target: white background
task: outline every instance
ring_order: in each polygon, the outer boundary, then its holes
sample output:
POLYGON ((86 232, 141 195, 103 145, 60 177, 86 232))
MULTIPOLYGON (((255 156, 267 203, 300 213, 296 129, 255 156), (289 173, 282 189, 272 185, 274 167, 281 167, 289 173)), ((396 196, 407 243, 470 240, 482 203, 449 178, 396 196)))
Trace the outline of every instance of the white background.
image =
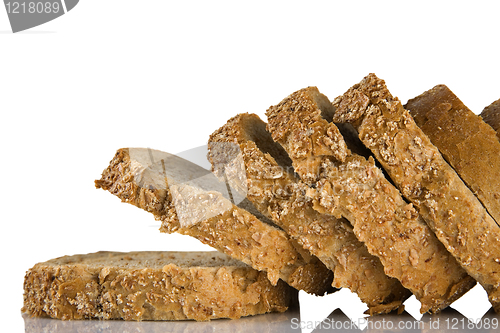
MULTIPOLYGON (((500 86, 498 2, 425 1, 409 2, 362 1, 336 2, 317 1, 299 2, 171 1, 82 0, 71 12, 53 21, 22 33, 12 35, 5 10, 0 6, 0 174, 2 179, 0 219, 2 224, 2 257, 0 313, 11 332, 22 332, 22 284, 25 271, 38 262, 64 255, 105 250, 208 250, 196 240, 181 236, 161 234, 153 217, 104 191, 95 189, 93 184, 119 147, 149 147, 174 153, 205 144, 210 133, 239 112, 253 112, 263 117, 266 109, 294 91, 313 84, 332 100, 372 71, 385 80, 390 90, 404 102, 437 84, 446 83, 473 111, 478 112, 500 96, 500 86)), ((304 298, 303 314, 320 321, 346 296, 345 306, 352 305, 361 312, 365 309, 355 302, 355 298, 344 293, 324 299, 304 298)), ((469 308, 480 308, 480 316, 489 306, 480 287, 466 299, 469 308)))

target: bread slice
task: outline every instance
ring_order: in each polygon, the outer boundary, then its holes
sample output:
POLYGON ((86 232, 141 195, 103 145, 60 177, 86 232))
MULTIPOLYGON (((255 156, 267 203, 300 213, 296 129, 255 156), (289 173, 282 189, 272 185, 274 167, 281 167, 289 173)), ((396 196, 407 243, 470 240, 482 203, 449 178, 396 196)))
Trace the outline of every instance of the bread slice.
POLYGON ((210 172, 174 155, 159 151, 139 148, 119 149, 108 167, 103 171, 102 178, 95 182, 97 188, 105 189, 118 197, 123 201, 134 205, 151 213, 162 223, 160 231, 168 233, 176 232, 194 237, 220 251, 251 266, 255 269, 265 272, 274 286, 280 278, 295 288, 311 293, 321 295, 332 290, 331 284, 334 274, 316 258, 312 257, 295 242, 282 230, 273 225, 263 222, 243 208, 237 206, 215 191, 206 191, 199 188, 210 172), (186 178, 200 176, 200 181, 195 185, 186 178), (174 205, 175 199, 181 204, 174 205))
POLYGON ((421 215, 432 229, 438 238, 457 259, 468 273, 473 277, 485 288, 496 311, 500 310, 500 277, 498 273, 500 262, 500 248, 498 244, 500 237, 500 229, 479 201, 450 166, 446 162, 437 149, 417 125, 414 120, 398 99, 392 96, 386 86, 384 81, 370 74, 333 102, 337 108, 334 121, 352 123, 357 130, 360 138, 378 159, 405 197, 417 207, 421 215))
POLYGON ((496 135, 497 133, 477 115, 467 108, 449 88, 444 85, 439 85, 408 101, 404 108, 409 111, 415 122, 424 133, 439 150, 445 159, 454 169, 460 177, 481 202, 496 222, 500 224, 500 143, 496 135))
POLYGON ((483 120, 495 130, 499 139, 500 139, 500 99, 498 99, 483 110, 480 116, 481 116, 483 120))
POLYGON ((47 316, 59 319, 181 320, 191 319, 201 321, 219 318, 234 318, 270 312, 284 312, 296 297, 296 292, 282 281, 272 286, 265 273, 257 271, 243 263, 221 253, 215 252, 100 252, 83 255, 65 256, 37 264, 26 273, 24 285, 24 304, 23 311, 34 316, 47 316))
POLYGON ((208 156, 215 174, 223 177, 228 160, 227 151, 239 151, 242 155, 245 166, 248 189, 247 197, 259 211, 273 221, 313 255, 317 256, 326 266, 334 272, 334 287, 339 288, 346 287, 357 293, 361 300, 368 305, 370 314, 386 313, 401 307, 403 301, 412 294, 395 279, 387 276, 379 259, 371 255, 364 244, 358 241, 348 221, 325 214, 321 214, 314 210, 312 201, 305 196, 308 187, 294 174, 291 162, 283 148, 272 140, 270 133, 266 131, 266 124, 256 114, 239 114, 231 119, 223 126, 210 136, 208 156), (235 145, 237 149, 227 149, 231 145, 235 145))
POLYGON ((351 152, 335 124, 327 120, 332 120, 335 110, 326 96, 320 94, 316 87, 309 87, 293 93, 279 104, 268 109, 269 128, 274 140, 280 143, 290 155, 300 177, 311 185, 309 195, 316 198, 314 208, 320 212, 345 217, 350 221, 359 240, 365 243, 370 253, 380 259, 387 275, 398 279, 402 285, 412 291, 422 304, 421 312, 438 312, 462 295, 476 283, 457 263, 435 236, 412 205, 404 201, 399 192, 385 177, 381 170, 376 166, 372 157, 366 158, 351 152))

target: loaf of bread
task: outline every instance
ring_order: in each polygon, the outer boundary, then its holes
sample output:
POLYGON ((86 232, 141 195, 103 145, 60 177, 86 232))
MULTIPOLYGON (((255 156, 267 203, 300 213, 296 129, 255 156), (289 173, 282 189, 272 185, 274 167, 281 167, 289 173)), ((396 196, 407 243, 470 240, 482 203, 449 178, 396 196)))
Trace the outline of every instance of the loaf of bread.
POLYGON ((465 270, 481 284, 488 293, 489 299, 496 311, 500 311, 500 276, 498 272, 500 260, 500 248, 498 244, 500 237, 500 228, 479 201, 445 160, 430 140, 416 124, 408 111, 404 109, 400 101, 391 95, 384 82, 371 73, 333 102, 337 108, 334 118, 335 122, 349 122, 357 129, 359 137, 373 153, 405 197, 417 207, 421 215, 450 253, 454 255, 465 270))
POLYGON ((281 146, 273 141, 270 133, 266 131, 266 124, 256 114, 239 114, 231 119, 223 126, 210 136, 208 157, 215 173, 222 177, 225 171, 228 151, 239 151, 244 160, 248 189, 247 197, 259 211, 273 221, 313 255, 317 256, 326 266, 334 272, 334 287, 339 288, 348 288, 357 294, 368 306, 370 315, 390 312, 401 307, 403 301, 412 294, 395 279, 387 276, 379 259, 369 253, 365 245, 357 240, 348 221, 314 211, 313 202, 305 194, 308 188, 294 173, 291 161, 281 146), (235 145, 237 149, 228 149, 227 145, 235 145))
POLYGON ((321 295, 332 290, 333 273, 315 257, 311 256, 282 230, 259 219, 245 209, 234 204, 214 191, 202 191, 187 180, 196 176, 207 177, 208 171, 186 160, 160 151, 138 148, 119 149, 100 179, 95 182, 96 187, 107 190, 125 202, 132 204, 153 214, 162 224, 159 231, 169 233, 176 232, 194 237, 220 251, 251 266, 255 269, 265 272, 274 286, 280 278, 295 288, 311 293, 321 295), (177 197, 181 204, 173 205, 177 197), (179 208, 183 215, 181 220, 179 208))
POLYGON ((408 101, 404 108, 409 111, 416 123, 439 150, 442 155, 481 202, 496 222, 500 224, 500 143, 494 130, 462 103, 458 97, 445 85, 439 85, 408 101))
POLYGON ((64 319, 187 320, 203 321, 220 318, 236 318, 271 312, 283 312, 298 302, 297 289, 318 295, 349 287, 368 306, 370 315, 403 311, 403 302, 413 293, 421 303, 421 312, 438 313, 473 287, 477 280, 485 289, 496 312, 500 312, 500 246, 500 173, 500 99, 484 109, 480 120, 445 86, 440 85, 409 101, 405 107, 389 92, 384 82, 371 73, 332 103, 313 86, 299 90, 267 110, 268 125, 254 114, 238 114, 210 136, 208 157, 212 165, 212 172, 177 156, 152 149, 136 148, 119 149, 94 186, 108 191, 122 200, 151 213, 161 223, 160 232, 188 234, 220 252, 101 252, 63 257, 36 264, 25 275, 23 312, 31 316, 64 319))
POLYGON ((484 121, 492 127, 496 132, 499 139, 500 139, 500 99, 499 99, 494 102, 485 108, 480 115, 484 121))
POLYGON ((358 239, 366 244, 369 252, 380 259, 385 269, 386 274, 399 280, 403 286, 409 289, 421 303, 421 312, 437 312, 446 307, 472 287, 476 283, 459 265, 434 235, 413 206, 405 201, 399 192, 385 177, 382 171, 375 165, 374 160, 351 152, 339 130, 331 121, 336 111, 326 96, 320 94, 316 87, 309 87, 293 93, 277 105, 268 109, 269 128, 273 138, 282 145, 289 154, 300 177, 311 185, 309 195, 315 199, 315 209, 322 213, 326 213, 349 220, 358 239))
POLYGON ((218 252, 99 252, 83 255, 66 256, 37 264, 27 272, 24 284, 24 304, 23 311, 33 316, 46 316, 61 319, 184 320, 188 319, 202 321, 220 318, 234 318, 270 312, 284 312, 297 298, 296 291, 280 280, 274 287, 267 278, 265 273, 257 271, 243 263, 218 252))

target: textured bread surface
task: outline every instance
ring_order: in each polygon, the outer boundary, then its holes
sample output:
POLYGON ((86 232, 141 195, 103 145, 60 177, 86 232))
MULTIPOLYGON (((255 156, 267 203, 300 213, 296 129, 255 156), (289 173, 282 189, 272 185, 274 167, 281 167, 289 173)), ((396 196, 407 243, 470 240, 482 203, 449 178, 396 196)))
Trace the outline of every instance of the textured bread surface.
POLYGON ((404 108, 408 110, 417 124, 439 150, 445 159, 454 169, 460 177, 478 198, 498 224, 500 220, 500 143, 496 135, 497 133, 477 115, 464 105, 452 91, 444 85, 439 85, 408 101, 404 108))
POLYGON ((500 261, 500 249, 497 244, 500 239, 500 229, 479 201, 450 166, 446 162, 438 150, 416 124, 414 120, 398 99, 392 96, 386 86, 384 81, 371 74, 334 101, 336 108, 335 121, 352 123, 357 130, 360 138, 378 159, 405 197, 417 207, 421 215, 450 253, 452 253, 465 270, 484 287, 495 310, 499 311, 500 261))
POLYGON ((500 140, 500 99, 498 99, 483 110, 480 116, 481 116, 483 120, 495 130, 497 134, 497 136, 500 140))
POLYGON ((295 171, 305 183, 312 184, 318 180, 319 171, 325 156, 331 156, 341 161, 345 160, 346 156, 350 153, 340 131, 334 124, 325 119, 331 119, 335 110, 330 103, 327 97, 320 93, 316 87, 309 87, 298 91, 287 97, 277 105, 269 108, 266 113, 268 120, 267 127, 274 141, 280 143, 291 158, 295 171))
POLYGON ((422 303, 421 312, 438 312, 462 295, 476 283, 466 273, 438 240, 412 205, 405 202, 398 191, 385 177, 372 158, 367 159, 350 151, 335 124, 327 120, 332 118, 335 110, 326 97, 320 94, 316 87, 309 87, 294 93, 277 105, 268 109, 269 128, 273 136, 288 152, 300 177, 314 187, 307 192, 315 199, 314 208, 322 213, 328 213, 338 217, 344 217, 351 222, 355 234, 360 241, 364 242, 369 252, 380 259, 387 275, 398 279, 404 287, 408 288, 422 303), (296 128, 303 129, 298 136, 296 128))
POLYGON ((113 319, 136 320, 196 320, 201 321, 219 318, 236 318, 276 311, 281 313, 287 309, 291 301, 296 299, 296 291, 281 281, 274 287, 264 274, 219 252, 98 252, 84 255, 66 256, 37 264, 27 272, 24 284, 24 306, 22 311, 34 316, 47 316, 59 319, 113 319))
POLYGON ((357 293, 361 300, 368 305, 370 314, 386 313, 399 308, 410 293, 402 286, 398 280, 387 276, 379 259, 369 253, 365 245, 356 238, 348 221, 314 211, 312 200, 305 195, 308 188, 293 172, 291 162, 283 148, 272 140, 270 133, 266 131, 266 124, 256 114, 239 114, 231 119, 223 126, 212 134, 209 141, 209 159, 216 174, 223 173, 227 159, 225 145, 220 143, 232 143, 237 145, 243 157, 247 174, 248 198, 260 212, 272 220, 313 255, 317 256, 326 266, 334 272, 334 287, 339 288, 346 287, 357 293))
MULTIPOLYGON (((168 233, 175 232, 192 236, 220 251, 251 266, 260 271, 265 271, 270 281, 275 285, 280 278, 295 288, 311 293, 321 295, 332 290, 331 285, 333 274, 328 268, 315 257, 304 255, 305 251, 282 230, 260 220, 246 210, 230 203, 225 211, 217 215, 187 226, 181 226, 168 184, 164 187, 148 185, 140 181, 134 168, 138 163, 132 158, 137 154, 129 154, 130 150, 139 148, 127 148, 118 150, 108 167, 103 171, 102 178, 96 181, 96 187, 107 190, 118 197, 123 201, 134 205, 151 213, 162 223, 160 231, 168 233)), ((161 178, 161 175, 156 174, 153 176, 161 178)), ((195 166, 186 165, 185 168, 195 166)))

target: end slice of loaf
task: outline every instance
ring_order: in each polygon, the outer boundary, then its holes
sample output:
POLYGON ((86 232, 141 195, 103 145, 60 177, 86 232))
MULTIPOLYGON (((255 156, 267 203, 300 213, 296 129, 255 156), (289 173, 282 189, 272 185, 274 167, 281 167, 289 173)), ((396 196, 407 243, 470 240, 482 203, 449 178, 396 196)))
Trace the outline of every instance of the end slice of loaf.
POLYGON ((308 87, 292 94, 279 104, 270 108, 267 112, 269 119, 269 128, 274 137, 289 153, 297 168, 297 173, 313 187, 309 192, 315 199, 315 209, 323 213, 328 213, 338 217, 342 216, 351 222, 355 235, 364 243, 371 254, 378 257, 384 266, 386 274, 399 280, 401 284, 412 292, 422 304, 421 312, 437 312, 446 307, 472 287, 475 283, 446 250, 423 220, 414 207, 402 198, 400 193, 385 177, 383 173, 375 164, 373 158, 367 159, 350 151, 335 124, 331 120, 335 112, 327 97, 319 93, 317 87, 308 87), (297 129, 302 129, 300 136, 301 146, 296 146, 297 129))
POLYGON ((500 224, 500 144, 495 131, 478 116, 473 113, 446 85, 439 85, 408 101, 404 108, 409 111, 416 123, 439 150, 445 159, 454 169, 460 177, 478 198, 496 222, 500 224))
MULTIPOLYGON (((196 188, 180 184, 184 179, 175 179, 179 184, 173 184, 173 179, 169 181, 161 169, 169 163, 168 158, 177 159, 173 166, 180 170, 179 177, 183 176, 190 168, 190 175, 197 174, 203 177, 207 175, 208 171, 192 163, 170 154, 159 151, 140 148, 119 149, 108 167, 103 171, 101 179, 95 182, 97 188, 107 190, 126 202, 152 213, 162 224, 160 231, 168 233, 176 232, 194 237, 233 258, 240 260, 258 270, 267 272, 269 280, 275 285, 280 278, 293 287, 311 293, 321 295, 332 290, 331 284, 334 274, 315 257, 309 255, 281 229, 260 220, 253 214, 223 198, 211 204, 211 199, 220 196, 213 191, 199 194, 196 188), (192 214, 200 218, 195 223, 181 224, 173 201, 172 188, 179 192, 184 191, 197 212, 192 214), (140 156, 153 154, 158 163, 149 166, 140 156), (208 213, 213 205, 224 208, 217 211, 217 215, 208 213)), ((191 209, 186 209, 189 216, 191 209)))
POLYGON ((312 200, 305 195, 308 187, 295 176, 291 162, 283 148, 272 140, 270 133, 266 129, 266 124, 256 114, 239 114, 231 119, 223 126, 211 135, 209 143, 209 157, 213 170, 217 174, 223 174, 225 170, 228 150, 226 145, 235 144, 242 155, 245 165, 248 190, 247 197, 260 212, 272 220, 313 255, 317 256, 326 266, 334 272, 334 287, 339 288, 345 287, 358 294, 361 300, 368 305, 370 315, 386 313, 401 307, 403 301, 412 294, 402 286, 398 280, 387 276, 379 259, 369 253, 365 245, 356 238, 348 221, 314 211, 312 200))
POLYGON ((421 215, 450 253, 455 257, 465 270, 481 284, 488 293, 489 299, 496 311, 500 311, 500 277, 498 273, 500 266, 500 228, 478 200, 442 156, 439 151, 417 125, 408 111, 404 109, 400 101, 391 95, 384 81, 371 74, 334 101, 336 108, 335 121, 352 123, 357 130, 360 138, 373 153, 386 170, 403 195, 417 207, 421 215))
POLYGON ((24 304, 23 311, 34 316, 46 316, 63 320, 76 319, 170 320, 184 320, 188 319, 202 321, 219 318, 234 318, 271 312, 284 312, 292 302, 296 300, 296 291, 281 281, 275 286, 271 285, 265 274, 225 255, 215 252, 100 252, 83 255, 65 256, 37 264, 26 273, 24 285, 24 304))
POLYGON ((483 120, 495 130, 497 134, 497 136, 500 140, 500 99, 498 99, 483 110, 480 116, 481 116, 483 120))

